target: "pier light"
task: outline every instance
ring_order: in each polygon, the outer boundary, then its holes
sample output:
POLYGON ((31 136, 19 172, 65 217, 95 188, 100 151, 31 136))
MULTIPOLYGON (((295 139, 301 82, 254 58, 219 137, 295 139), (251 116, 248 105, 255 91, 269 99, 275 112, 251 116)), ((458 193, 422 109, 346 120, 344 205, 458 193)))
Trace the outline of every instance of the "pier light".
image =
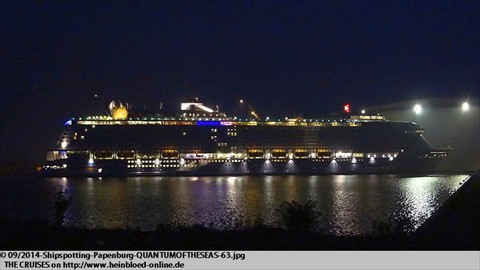
POLYGON ((422 110, 422 106, 419 104, 415 104, 415 107, 414 105, 413 109, 416 115, 417 114, 421 114, 422 110))
POLYGON ((462 105, 462 111, 464 111, 464 112, 469 110, 470 108, 470 106, 468 102, 464 102, 462 105))

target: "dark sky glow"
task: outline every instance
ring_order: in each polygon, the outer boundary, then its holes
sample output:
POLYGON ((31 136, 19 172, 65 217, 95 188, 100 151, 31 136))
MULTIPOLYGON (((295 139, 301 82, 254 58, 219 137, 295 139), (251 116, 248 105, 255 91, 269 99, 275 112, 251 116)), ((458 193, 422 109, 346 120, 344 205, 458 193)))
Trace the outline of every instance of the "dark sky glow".
POLYGON ((162 101, 166 109, 175 110, 182 99, 197 95, 208 105, 220 104, 227 113, 237 113, 238 99, 243 97, 263 116, 319 115, 327 112, 340 111, 344 102, 350 102, 353 110, 361 106, 372 106, 424 97, 478 97, 480 72, 480 5, 478 1, 190 1, 124 1, 98 2, 2 1, 0 21, 1 82, 0 161, 16 161, 41 162, 46 148, 51 147, 59 136, 64 120, 72 116, 103 113, 106 103, 113 99, 124 99, 138 108, 145 106, 155 107, 162 101))

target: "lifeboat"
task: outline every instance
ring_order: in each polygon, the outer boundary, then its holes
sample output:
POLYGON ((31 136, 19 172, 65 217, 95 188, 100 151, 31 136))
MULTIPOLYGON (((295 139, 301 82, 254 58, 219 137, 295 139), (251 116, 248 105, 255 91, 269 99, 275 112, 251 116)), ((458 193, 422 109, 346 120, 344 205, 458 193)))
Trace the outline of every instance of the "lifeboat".
POLYGON ((263 150, 255 149, 251 149, 246 153, 248 153, 248 157, 251 158, 261 158, 265 155, 264 154, 263 150))
POLYGON ((288 154, 287 150, 283 149, 273 149, 272 151, 271 149, 271 154, 272 158, 285 158, 289 155, 288 154))

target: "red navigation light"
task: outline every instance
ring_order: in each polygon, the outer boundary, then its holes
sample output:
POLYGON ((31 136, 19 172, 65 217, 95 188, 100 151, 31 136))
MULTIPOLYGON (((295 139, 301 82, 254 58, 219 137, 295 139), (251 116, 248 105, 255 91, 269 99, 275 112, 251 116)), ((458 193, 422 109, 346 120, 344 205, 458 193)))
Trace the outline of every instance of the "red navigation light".
POLYGON ((350 104, 345 104, 343 107, 344 112, 348 114, 350 113, 351 109, 350 108, 350 104))

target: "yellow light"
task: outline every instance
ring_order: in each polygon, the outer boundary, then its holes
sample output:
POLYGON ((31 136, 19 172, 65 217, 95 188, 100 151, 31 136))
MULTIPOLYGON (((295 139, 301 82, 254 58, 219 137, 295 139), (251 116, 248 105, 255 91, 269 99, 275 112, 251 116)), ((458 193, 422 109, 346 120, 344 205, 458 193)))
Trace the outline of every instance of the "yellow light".
POLYGON ((127 118, 128 116, 128 111, 126 107, 114 107, 112 110, 112 116, 114 120, 123 120, 127 118))

